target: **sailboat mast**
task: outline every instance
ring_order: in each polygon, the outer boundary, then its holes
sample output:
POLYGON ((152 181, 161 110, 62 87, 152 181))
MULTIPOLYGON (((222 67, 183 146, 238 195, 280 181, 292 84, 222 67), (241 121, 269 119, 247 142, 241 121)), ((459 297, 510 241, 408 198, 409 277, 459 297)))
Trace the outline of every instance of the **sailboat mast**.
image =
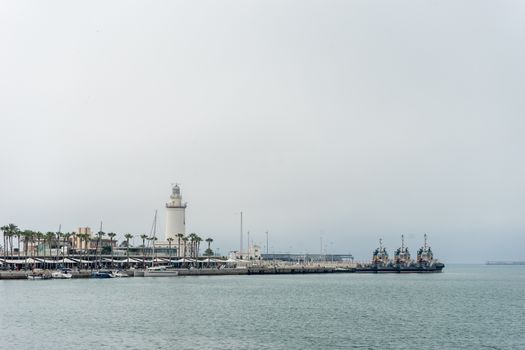
POLYGON ((155 245, 156 235, 157 217, 157 210, 155 210, 154 219, 152 227, 152 256, 153 254, 152 261, 152 267, 154 266, 155 258, 155 245))

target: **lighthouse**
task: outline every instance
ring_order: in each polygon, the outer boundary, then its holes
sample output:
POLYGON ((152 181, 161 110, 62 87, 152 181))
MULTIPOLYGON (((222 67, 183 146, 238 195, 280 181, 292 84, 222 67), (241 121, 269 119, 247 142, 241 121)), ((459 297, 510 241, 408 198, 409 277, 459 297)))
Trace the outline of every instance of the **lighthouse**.
POLYGON ((186 232, 185 227, 185 217, 186 203, 183 203, 179 185, 175 184, 172 188, 172 193, 169 200, 166 204, 166 221, 165 242, 169 238, 177 239, 176 235, 180 233, 184 234, 184 236, 186 232))

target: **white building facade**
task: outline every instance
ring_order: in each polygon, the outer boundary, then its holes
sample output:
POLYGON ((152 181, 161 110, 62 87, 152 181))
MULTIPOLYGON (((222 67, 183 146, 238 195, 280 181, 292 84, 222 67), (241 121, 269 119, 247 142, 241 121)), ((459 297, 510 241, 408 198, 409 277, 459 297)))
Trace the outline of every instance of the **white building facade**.
POLYGON ((185 216, 185 212, 187 204, 182 202, 182 197, 180 192, 180 188, 177 183, 172 189, 172 193, 169 200, 166 204, 166 227, 164 241, 167 242, 168 238, 173 238, 176 242, 177 238, 177 234, 182 233, 180 234, 186 235, 185 216))

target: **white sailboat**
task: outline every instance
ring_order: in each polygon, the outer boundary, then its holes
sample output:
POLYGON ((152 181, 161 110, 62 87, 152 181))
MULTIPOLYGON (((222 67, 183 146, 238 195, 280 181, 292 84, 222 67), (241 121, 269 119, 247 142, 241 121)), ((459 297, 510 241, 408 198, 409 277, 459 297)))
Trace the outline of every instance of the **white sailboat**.
POLYGON ((72 275, 70 271, 66 269, 61 270, 53 271, 50 276, 54 279, 71 279, 72 277, 72 275))
POLYGON ((144 272, 144 277, 171 277, 178 276, 178 272, 176 269, 165 267, 167 266, 158 266, 154 267, 148 267, 144 272))
POLYGON ((153 257, 152 258, 151 267, 146 268, 144 271, 144 277, 171 277, 178 276, 178 271, 172 268, 164 266, 154 266, 156 260, 155 251, 156 232, 157 218, 157 210, 155 213, 154 220, 152 230, 152 253, 153 257))

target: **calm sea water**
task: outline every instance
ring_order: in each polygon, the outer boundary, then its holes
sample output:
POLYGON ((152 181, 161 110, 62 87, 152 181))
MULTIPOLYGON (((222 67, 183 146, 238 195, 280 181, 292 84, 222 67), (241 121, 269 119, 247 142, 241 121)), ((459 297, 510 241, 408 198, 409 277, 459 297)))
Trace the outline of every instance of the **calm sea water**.
POLYGON ((370 275, 344 274, 310 275, 193 277, 167 278, 137 278, 102 280, 0 281, 0 349, 29 349, 328 349, 525 349, 525 267, 483 266, 447 266, 443 274, 370 275))

